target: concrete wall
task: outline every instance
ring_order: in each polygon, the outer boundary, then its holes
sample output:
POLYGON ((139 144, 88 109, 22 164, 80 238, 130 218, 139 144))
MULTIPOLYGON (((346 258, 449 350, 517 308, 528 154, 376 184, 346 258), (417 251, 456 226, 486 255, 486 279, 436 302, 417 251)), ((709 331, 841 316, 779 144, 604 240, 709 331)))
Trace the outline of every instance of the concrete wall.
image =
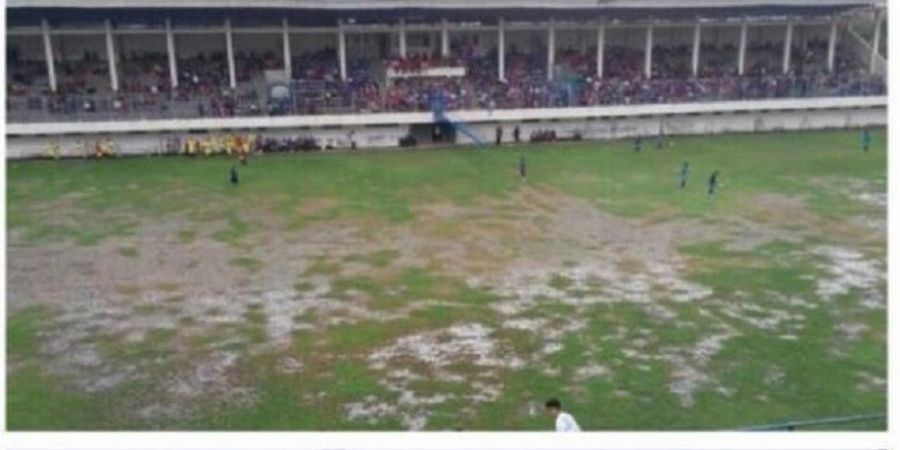
MULTIPOLYGON (((554 130, 559 138, 567 138, 579 133, 584 139, 595 140, 629 138, 637 136, 654 136, 662 129, 666 135, 717 134, 722 133, 784 131, 849 128, 868 126, 887 126, 887 115, 884 107, 872 108, 801 111, 746 112, 734 113, 636 117, 621 118, 569 120, 546 122, 502 123, 504 142, 513 142, 513 129, 518 123, 522 141, 528 142, 533 131, 554 130)), ((486 141, 494 142, 497 123, 470 124, 471 129, 486 141)), ((458 144, 471 144, 472 140, 464 135, 458 135, 458 144)))
MULTIPOLYGON (((886 99, 882 97, 790 100, 771 100, 698 104, 686 104, 487 111, 461 111, 448 113, 452 119, 462 121, 486 142, 492 142, 498 123, 504 128, 504 141, 512 141, 512 130, 518 124, 525 142, 535 130, 555 130, 558 136, 567 137, 579 133, 586 139, 613 139, 657 134, 661 128, 668 135, 827 129, 887 125, 886 99)), ((400 138, 407 134, 413 125, 430 123, 432 119, 429 113, 395 113, 388 114, 180 120, 43 124, 9 124, 7 128, 7 159, 38 157, 45 155, 51 142, 57 142, 63 156, 82 156, 85 145, 90 151, 98 139, 109 137, 115 140, 122 154, 149 154, 165 152, 167 138, 222 134, 257 134, 268 137, 307 136, 315 138, 321 147, 348 148, 351 136, 359 148, 383 148, 396 147, 400 138)), ((457 144, 470 145, 472 140, 461 133, 457 136, 457 144)))
POLYGON ((350 148, 350 139, 354 140, 359 148, 398 148, 399 139, 409 133, 409 126, 398 125, 369 128, 335 129, 276 129, 263 131, 253 130, 233 130, 222 132, 215 131, 190 133, 184 132, 132 133, 123 134, 95 133, 80 135, 7 137, 6 155, 7 159, 20 159, 46 156, 52 142, 56 142, 61 157, 81 157, 92 153, 98 140, 109 138, 115 142, 121 155, 146 155, 167 153, 167 144, 170 139, 177 138, 182 142, 190 137, 201 139, 218 136, 256 134, 264 137, 280 139, 313 136, 322 148, 328 147, 342 149, 350 148))

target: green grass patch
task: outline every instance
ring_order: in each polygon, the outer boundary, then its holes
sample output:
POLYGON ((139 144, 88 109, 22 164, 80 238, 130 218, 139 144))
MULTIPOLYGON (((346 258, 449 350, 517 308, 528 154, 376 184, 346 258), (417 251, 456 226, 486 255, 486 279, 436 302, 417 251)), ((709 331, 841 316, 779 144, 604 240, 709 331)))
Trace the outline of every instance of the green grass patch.
POLYGON ((260 270, 266 265, 262 260, 256 258, 243 256, 244 257, 236 257, 229 260, 229 263, 232 265, 243 268, 247 270, 252 273, 258 272, 260 270))

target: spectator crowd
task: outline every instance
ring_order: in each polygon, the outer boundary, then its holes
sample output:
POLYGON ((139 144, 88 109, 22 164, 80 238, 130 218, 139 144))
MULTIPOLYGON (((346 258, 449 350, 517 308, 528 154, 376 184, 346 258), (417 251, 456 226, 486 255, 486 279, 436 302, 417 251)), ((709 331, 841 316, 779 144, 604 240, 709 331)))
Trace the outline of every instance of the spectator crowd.
POLYGON ((284 62, 278 52, 237 52, 235 58, 237 88, 231 88, 225 52, 200 53, 178 59, 177 88, 172 88, 166 54, 151 52, 133 52, 119 56, 120 90, 112 92, 106 60, 92 52, 57 64, 58 90, 50 93, 44 63, 21 58, 15 50, 8 52, 7 112, 11 120, 65 120, 65 115, 88 119, 238 116, 432 110, 438 97, 441 108, 449 110, 591 106, 822 96, 881 95, 887 90, 882 76, 871 75, 839 48, 833 72, 826 71, 827 41, 811 39, 802 47, 793 47, 791 70, 782 72, 782 44, 756 42, 748 44, 745 74, 737 74, 735 45, 701 45, 702 69, 693 77, 690 45, 663 45, 654 47, 651 78, 644 77, 644 50, 612 45, 604 50, 604 77, 596 76, 596 50, 558 49, 552 79, 547 76, 547 50, 538 46, 527 51, 512 45, 506 51, 505 80, 498 79, 497 49, 480 49, 476 43, 454 43, 449 59, 435 54, 411 52, 407 58, 391 58, 386 60, 348 59, 347 80, 342 82, 334 48, 292 56, 292 76, 278 97, 263 73, 283 70, 284 62), (464 67, 464 77, 385 76, 385 71, 415 75, 430 67, 464 67))

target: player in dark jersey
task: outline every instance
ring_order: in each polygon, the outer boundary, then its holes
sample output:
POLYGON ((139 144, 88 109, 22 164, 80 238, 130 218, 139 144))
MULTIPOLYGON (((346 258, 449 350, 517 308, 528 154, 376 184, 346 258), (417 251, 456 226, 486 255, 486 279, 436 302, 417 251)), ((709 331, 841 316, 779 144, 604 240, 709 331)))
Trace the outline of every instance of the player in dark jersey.
POLYGON ((719 183, 719 171, 717 170, 710 175, 708 182, 708 194, 713 195, 718 187, 719 183))
POLYGON ((688 180, 690 167, 689 163, 686 161, 684 161, 681 166, 679 177, 679 184, 680 188, 685 188, 688 180))
POLYGON ((872 137, 869 129, 863 129, 861 136, 861 140, 862 148, 864 152, 868 152, 870 146, 872 142, 872 137))

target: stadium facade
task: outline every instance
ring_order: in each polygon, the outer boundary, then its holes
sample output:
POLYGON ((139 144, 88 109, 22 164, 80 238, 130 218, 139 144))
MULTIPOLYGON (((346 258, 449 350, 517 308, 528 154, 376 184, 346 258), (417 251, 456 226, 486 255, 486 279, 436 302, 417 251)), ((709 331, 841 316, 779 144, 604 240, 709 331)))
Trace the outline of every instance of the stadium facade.
POLYGON ((523 141, 549 131, 556 138, 614 138, 657 133, 703 133, 886 125, 885 1, 867 0, 685 0, 680 2, 631 0, 545 2, 529 1, 446 1, 437 6, 418 1, 341 1, 263 0, 252 4, 229 0, 156 1, 152 7, 136 1, 9 0, 7 14, 7 88, 8 156, 17 158, 43 155, 50 141, 67 155, 80 155, 101 136, 113 136, 124 153, 175 152, 186 135, 251 132, 280 137, 306 136, 320 147, 391 147, 412 136, 412 142, 471 143, 493 140, 496 127, 520 127, 523 141))

